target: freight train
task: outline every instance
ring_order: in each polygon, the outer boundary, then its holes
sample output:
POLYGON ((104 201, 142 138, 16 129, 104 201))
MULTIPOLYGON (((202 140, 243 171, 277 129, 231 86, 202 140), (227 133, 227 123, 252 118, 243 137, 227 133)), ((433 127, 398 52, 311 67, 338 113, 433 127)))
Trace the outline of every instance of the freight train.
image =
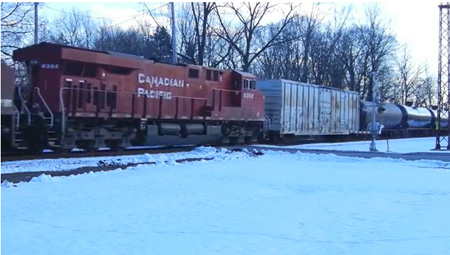
MULTIPOLYGON (((14 75, 13 69, 2 62, 2 153, 20 150, 39 152, 47 148, 55 150, 70 150, 74 148, 81 148, 88 151, 106 147, 117 150, 134 145, 165 145, 235 143, 255 142, 259 139, 274 140, 287 137, 310 137, 350 136, 365 133, 371 108, 360 102, 358 93, 349 91, 285 80, 259 81, 255 75, 245 72, 182 64, 167 64, 133 55, 80 48, 48 43, 41 43, 14 51, 13 58, 21 75, 14 75)), ((383 105, 377 108, 378 121, 383 122, 386 130, 415 128, 432 129, 435 124, 435 113, 431 110, 419 109, 417 117, 407 106, 383 105)), ((448 125, 448 120, 442 120, 442 125, 448 125)))

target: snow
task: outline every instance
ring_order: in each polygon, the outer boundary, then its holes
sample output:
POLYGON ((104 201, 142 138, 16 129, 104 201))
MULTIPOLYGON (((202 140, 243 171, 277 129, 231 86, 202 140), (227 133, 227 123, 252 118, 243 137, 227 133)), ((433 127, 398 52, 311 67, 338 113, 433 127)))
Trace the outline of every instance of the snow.
MULTIPOLYGON (((427 152, 450 153, 450 151, 446 150, 435 150, 436 138, 434 137, 424 137, 422 138, 394 139, 389 139, 375 140, 376 147, 379 152, 394 153, 408 153, 427 152)), ((369 148, 371 141, 359 141, 357 142, 331 143, 325 143, 309 144, 289 146, 282 146, 286 148, 307 149, 320 150, 354 151, 369 151, 369 148)), ((265 145, 264 147, 270 148, 275 146, 269 146, 265 145)))
MULTIPOLYGON (((379 158, 368 159, 344 157, 328 154, 289 153, 278 151, 264 150, 264 155, 255 158, 244 152, 232 152, 203 147, 192 152, 161 155, 145 155, 133 158, 122 157, 122 161, 156 160, 159 164, 130 167, 125 170, 91 173, 67 177, 51 177, 43 174, 30 182, 13 185, 4 182, 1 189, 2 254, 241 254, 450 254, 450 163, 436 160, 405 161, 401 159, 379 158), (174 162, 177 157, 207 157, 214 160, 180 163, 174 162)), ((408 140, 411 146, 415 140, 408 140)))
MULTIPOLYGON (((229 152, 225 149, 221 149, 217 150, 211 147, 199 147, 189 152, 158 154, 151 154, 145 153, 140 155, 124 156, 100 157, 89 157, 62 159, 28 160, 1 162, 1 174, 21 172, 58 171, 76 169, 82 167, 97 166, 101 163, 107 165, 115 164, 118 165, 125 165, 133 163, 154 162, 158 164, 164 163, 170 161, 174 162, 179 159, 207 157, 224 158, 229 157, 229 152)), ((394 153, 433 152, 446 153, 450 154, 450 152, 445 150, 439 151, 434 151, 435 141, 435 137, 428 137, 424 138, 402 139, 389 140, 389 150, 387 150, 387 144, 386 140, 376 140, 377 149, 381 152, 394 153)), ((287 146, 257 145, 262 149, 267 150, 271 148, 290 148, 301 149, 324 150, 349 151, 369 151, 369 147, 370 141, 363 141, 361 142, 333 143, 325 143, 287 146)))
POLYGON ((124 165, 136 163, 151 162, 156 162, 157 165, 167 161, 174 161, 180 159, 189 158, 212 157, 210 156, 221 157, 227 157, 227 150, 224 149, 218 150, 212 147, 199 147, 189 152, 158 154, 150 154, 146 153, 138 155, 124 156, 94 157, 69 158, 61 159, 28 160, 13 161, 1 162, 1 171, 4 175, 5 173, 26 172, 52 171, 71 170, 82 167, 97 166, 100 164, 107 165, 117 164, 115 165, 124 165))

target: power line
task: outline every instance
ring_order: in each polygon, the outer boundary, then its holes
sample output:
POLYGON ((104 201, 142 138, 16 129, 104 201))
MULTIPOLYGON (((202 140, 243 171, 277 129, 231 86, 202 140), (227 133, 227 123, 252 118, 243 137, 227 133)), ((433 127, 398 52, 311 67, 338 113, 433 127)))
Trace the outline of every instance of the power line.
POLYGON ((139 16, 144 15, 142 14, 146 14, 146 12, 142 12, 138 14, 129 19, 125 20, 120 22, 107 27, 104 29, 109 29, 117 26, 124 23, 135 19, 139 16))
POLYGON ((166 4, 157 8, 153 9, 153 10, 148 8, 148 7, 144 2, 144 6, 147 10, 150 16, 156 24, 158 26, 160 26, 156 19, 155 18, 152 13, 152 11, 157 9, 160 8, 161 8, 168 5, 169 4, 166 4))
POLYGON ((56 9, 47 5, 44 5, 43 7, 51 10, 66 14, 70 15, 74 15, 74 16, 90 18, 97 19, 117 19, 113 17, 97 17, 89 15, 84 15, 76 13, 66 12, 68 11, 56 9))
MULTIPOLYGON (((115 24, 107 27, 104 29, 109 29, 111 28, 119 25, 132 20, 143 14, 145 14, 148 12, 144 11, 140 13, 141 14, 136 15, 129 19, 115 24)), ((162 5, 158 7, 151 9, 149 9, 147 10, 151 17, 154 19, 154 18, 151 14, 151 12, 169 5, 169 3, 162 5)), ((157 24, 156 20, 155 21, 157 24)))
MULTIPOLYGON (((107 27, 105 29, 109 29, 119 25, 135 19, 141 15, 149 13, 152 18, 156 21, 151 12, 159 9, 169 5, 169 3, 166 3, 166 4, 156 7, 152 9, 148 9, 137 14, 132 17, 131 18, 120 22, 107 27)), ((51 10, 63 13, 68 15, 72 15, 80 17, 90 18, 97 19, 107 19, 111 20, 118 19, 120 18, 108 17, 97 17, 88 15, 84 15, 76 13, 72 13, 54 8, 47 5, 43 5, 43 7, 51 10)))

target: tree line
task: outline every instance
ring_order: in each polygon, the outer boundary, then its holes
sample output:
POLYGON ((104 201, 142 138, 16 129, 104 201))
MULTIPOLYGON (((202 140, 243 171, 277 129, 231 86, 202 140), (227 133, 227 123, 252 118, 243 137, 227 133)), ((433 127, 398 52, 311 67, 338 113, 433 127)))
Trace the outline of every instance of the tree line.
MULTIPOLYGON (((327 12, 318 3, 306 8, 305 4, 249 3, 228 3, 195 2, 178 5, 176 16, 177 62, 218 68, 233 69, 254 73, 261 79, 286 79, 350 90, 359 92, 362 100, 372 100, 372 93, 375 83, 379 101, 404 104, 413 102, 419 106, 431 106, 435 101, 435 78, 430 76, 426 65, 418 65, 414 63, 411 53, 405 45, 399 45, 395 33, 391 31, 389 20, 383 17, 381 8, 376 4, 366 4, 364 21, 358 23, 352 18, 353 12, 351 6, 338 7, 332 4, 327 12)), ((163 18, 168 19, 165 14, 156 13, 147 4, 142 3, 145 16, 136 17, 136 25, 124 28, 106 21, 92 18, 89 12, 85 12, 75 9, 62 13, 52 23, 40 16, 39 36, 41 41, 105 51, 112 51, 137 55, 163 62, 171 62, 172 53, 170 22, 157 22, 163 18)), ((1 2, 1 45, 2 59, 10 58, 12 50, 32 44, 34 27, 34 3, 1 2)))

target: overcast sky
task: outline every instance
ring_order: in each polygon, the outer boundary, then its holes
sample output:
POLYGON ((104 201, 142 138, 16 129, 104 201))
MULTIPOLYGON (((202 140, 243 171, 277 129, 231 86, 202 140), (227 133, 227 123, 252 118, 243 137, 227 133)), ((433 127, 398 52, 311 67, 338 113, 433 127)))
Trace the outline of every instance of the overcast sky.
MULTIPOLYGON (((428 64, 430 73, 436 75, 438 67, 439 12, 438 1, 416 1, 410 2, 398 1, 391 1, 387 2, 380 2, 379 5, 382 9, 384 18, 391 19, 392 31, 396 34, 398 41, 402 44, 407 44, 414 61, 418 64, 428 64)), ((110 17, 112 24, 121 23, 122 26, 133 22, 133 17, 137 15, 143 10, 142 6, 137 2, 126 3, 114 2, 67 2, 63 3, 59 2, 47 2, 39 12, 50 19, 61 14, 61 10, 69 10, 74 7, 83 10, 90 11, 92 16, 97 17, 110 17)), ((369 3, 353 2, 354 18, 364 17, 364 7, 369 3)), ((159 2, 155 3, 148 3, 155 8, 169 2, 159 2)), ((346 4, 352 3, 348 1, 346 4)))

